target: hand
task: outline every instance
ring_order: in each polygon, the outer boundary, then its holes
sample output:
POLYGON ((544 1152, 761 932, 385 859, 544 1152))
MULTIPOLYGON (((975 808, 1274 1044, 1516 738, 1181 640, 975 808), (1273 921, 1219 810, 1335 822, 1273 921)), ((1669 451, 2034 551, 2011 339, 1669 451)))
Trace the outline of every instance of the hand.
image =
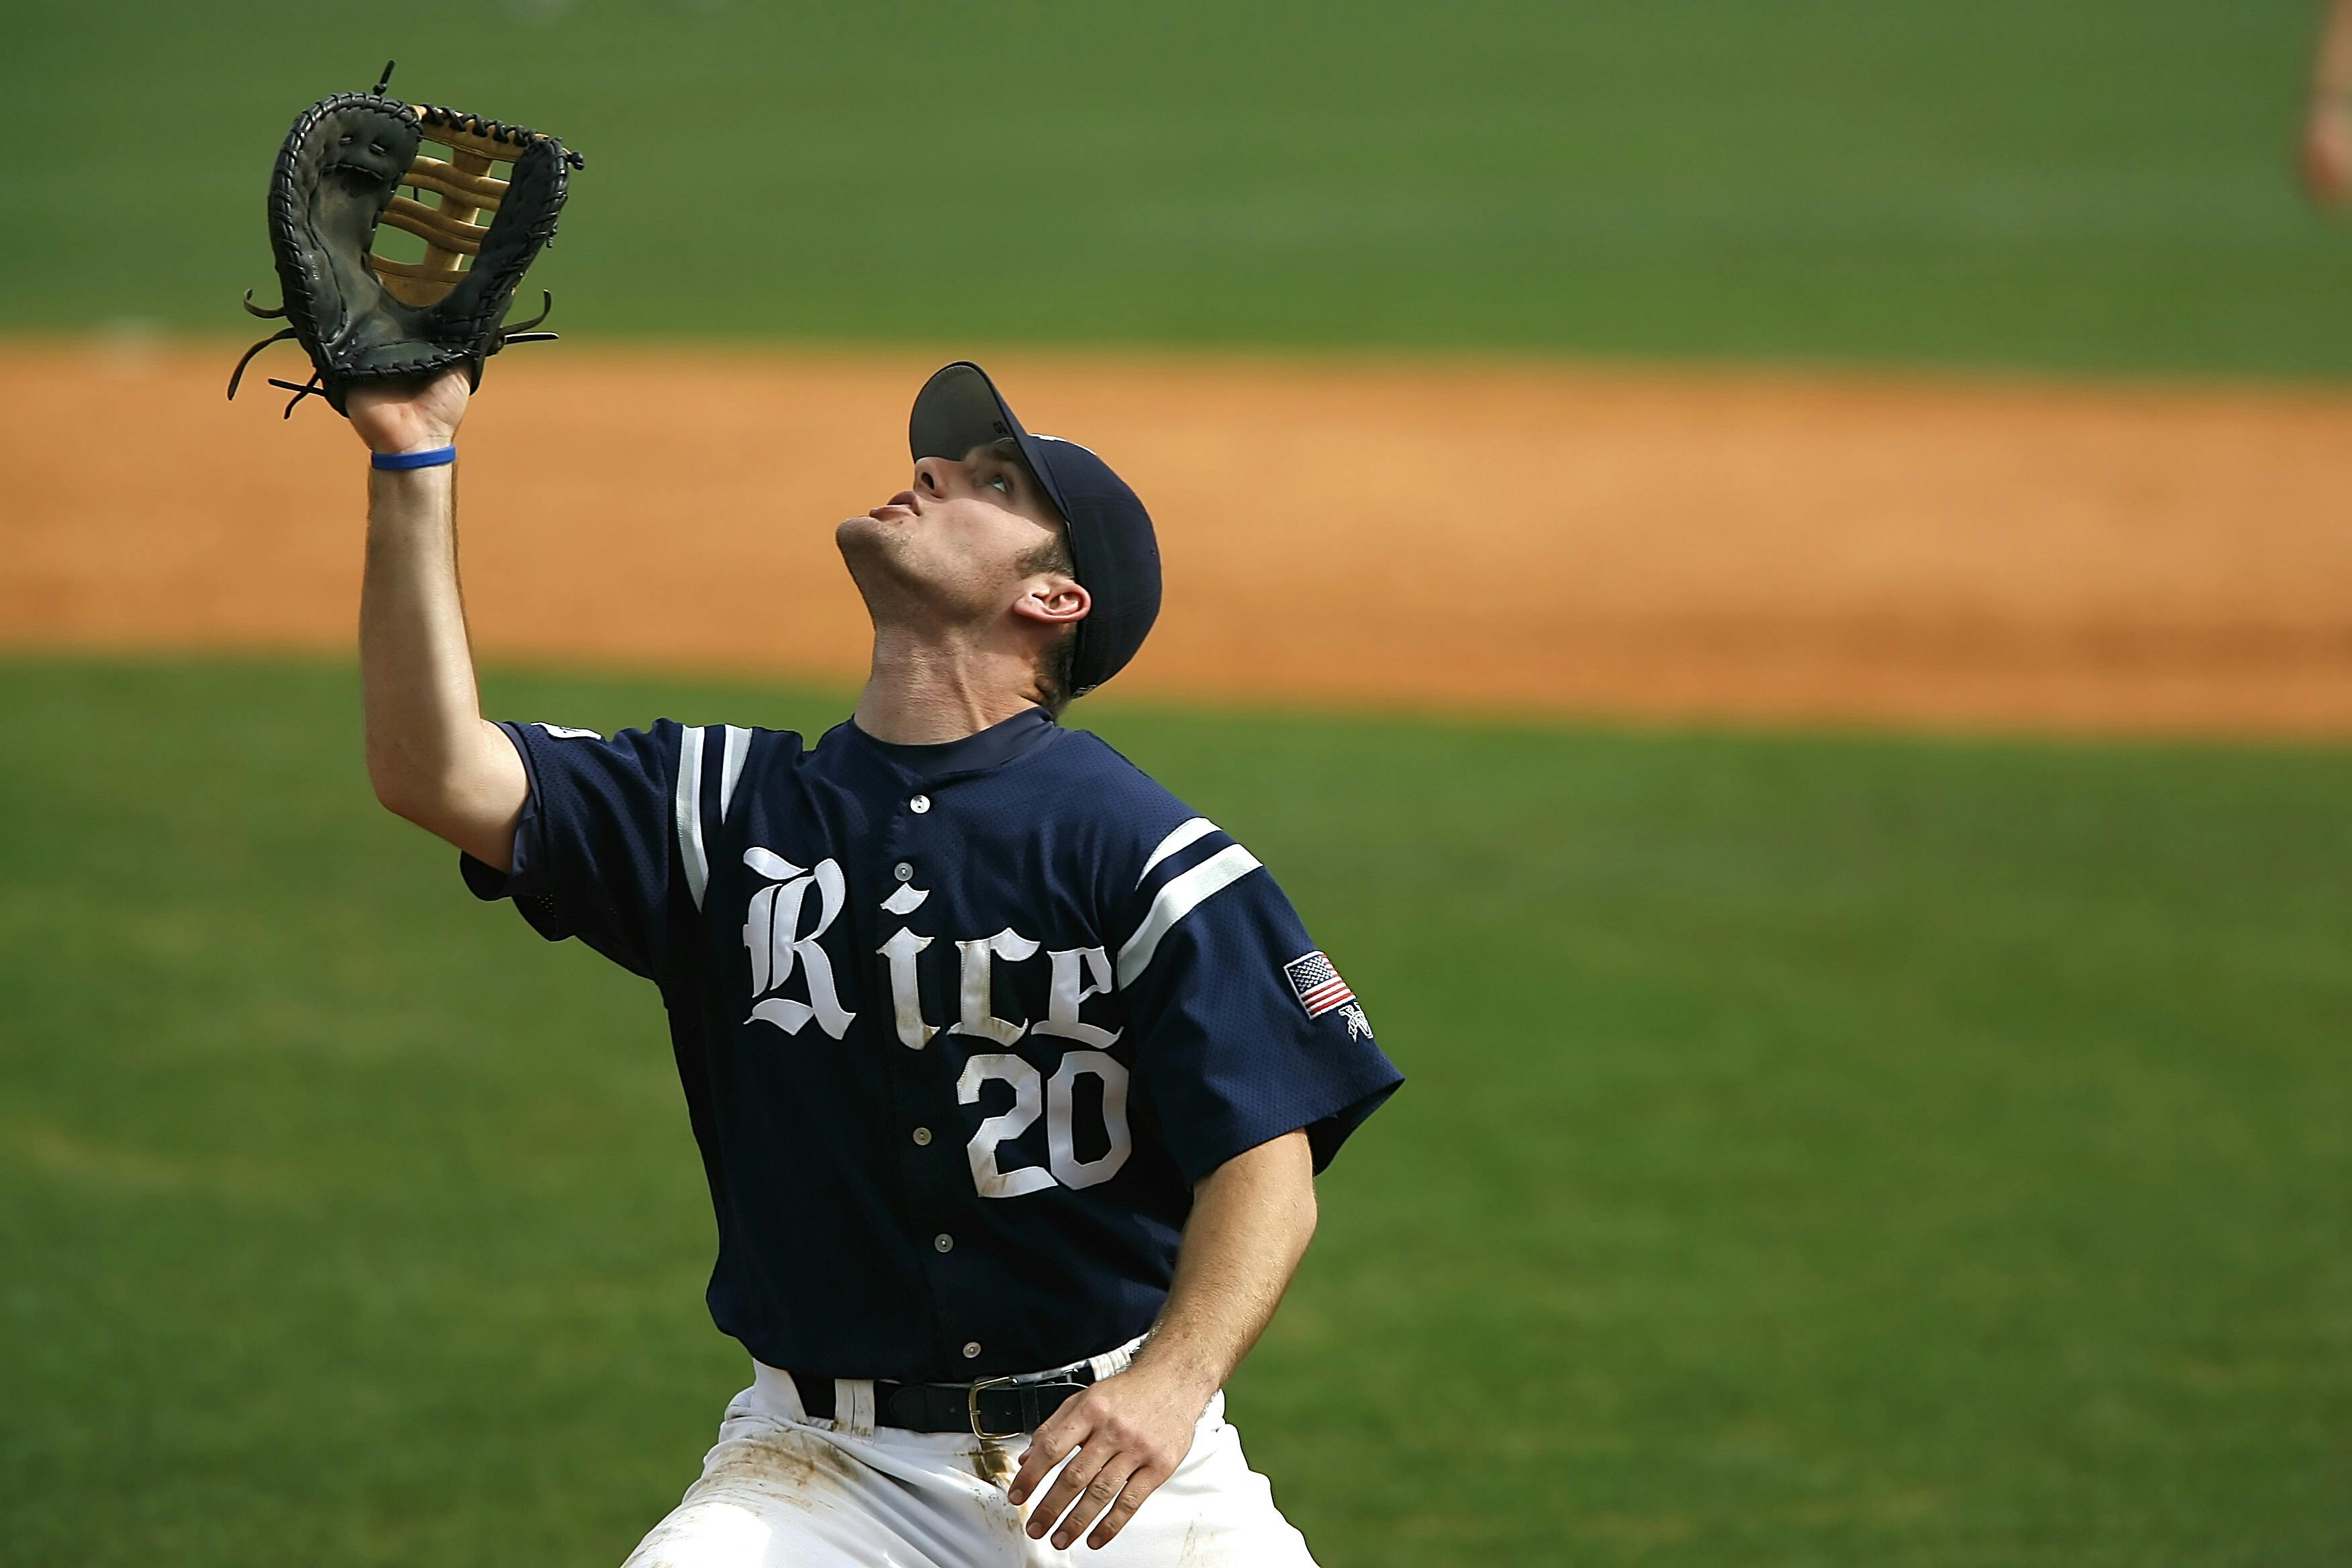
POLYGON ((467 410, 471 391, 468 374, 464 366, 454 366, 429 379, 385 383, 352 388, 345 401, 351 426, 373 451, 384 455, 425 450, 451 445, 467 410))
POLYGON ((2302 151, 2302 174, 2306 190, 2314 201, 2327 207, 2341 205, 2352 182, 2352 121, 2340 101, 2324 97, 2314 103, 2308 119, 2302 151))
POLYGON ((1010 1486, 1009 1500, 1018 1507, 1066 1455, 1069 1460, 1032 1512, 1025 1531, 1032 1539, 1042 1539, 1059 1519, 1052 1544, 1065 1550, 1100 1515, 1087 1543, 1097 1550, 1108 1544, 1188 1455, 1200 1417, 1213 1394, 1139 1363, 1073 1398, 1036 1431, 1010 1486))

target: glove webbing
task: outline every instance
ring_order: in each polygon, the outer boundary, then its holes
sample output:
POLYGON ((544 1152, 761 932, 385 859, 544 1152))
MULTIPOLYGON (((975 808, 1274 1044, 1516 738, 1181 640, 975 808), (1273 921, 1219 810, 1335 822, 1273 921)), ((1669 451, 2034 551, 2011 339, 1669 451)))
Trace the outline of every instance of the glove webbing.
MULTIPOLYGON (((464 258, 478 254, 489 216, 496 212, 509 183, 489 174, 495 163, 511 163, 518 153, 542 135, 438 106, 414 105, 426 139, 451 150, 448 162, 418 153, 402 181, 404 187, 435 193, 439 199, 434 206, 404 195, 394 196, 382 221, 425 240, 427 247, 421 263, 405 263, 371 256, 371 263, 391 295, 410 305, 429 306, 443 299, 464 276, 464 258)), ((574 168, 585 167, 583 157, 565 149, 564 159, 574 168)))

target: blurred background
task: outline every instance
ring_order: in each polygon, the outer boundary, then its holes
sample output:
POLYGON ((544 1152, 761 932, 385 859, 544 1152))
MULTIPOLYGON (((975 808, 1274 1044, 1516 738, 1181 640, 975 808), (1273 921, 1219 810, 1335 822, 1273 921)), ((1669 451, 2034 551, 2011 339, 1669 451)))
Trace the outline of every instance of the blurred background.
POLYGON ((2318 16, 2302 1, 1563 0, 1563 4, 805 5, 546 0, 348 9, 15 0, 0 16, 0 87, 20 126, 0 181, 0 1562, 615 1563, 686 1486, 743 1365, 701 1310, 712 1226, 652 990, 462 893, 450 853, 376 808, 364 784, 352 656, 363 500, 358 447, 331 411, 220 391, 274 285, 261 202, 288 122, 399 58, 393 91, 555 132, 587 155, 542 283, 565 341, 498 358, 466 429, 466 577, 491 712, 611 730, 664 716, 824 731, 847 710, 865 652, 830 526, 904 484, 906 404, 938 363, 980 357, 1032 425, 1097 446, 1153 504, 1170 568, 1167 613, 1134 669, 1074 711, 1275 868, 1412 1079, 1328 1175, 1318 1244, 1232 1400, 1255 1459, 1327 1563, 2275 1563, 2352 1557, 2352 290, 2347 241, 2295 185, 2318 16))

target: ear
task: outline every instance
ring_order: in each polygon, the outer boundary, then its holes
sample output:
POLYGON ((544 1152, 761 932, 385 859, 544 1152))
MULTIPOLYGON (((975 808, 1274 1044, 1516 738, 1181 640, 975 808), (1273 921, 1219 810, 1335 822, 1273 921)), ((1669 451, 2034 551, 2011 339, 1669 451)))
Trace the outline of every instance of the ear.
POLYGON ((1055 628, 1083 620, 1091 608, 1091 597, 1084 587, 1067 577, 1051 575, 1037 579, 1012 606, 1013 615, 1055 628))

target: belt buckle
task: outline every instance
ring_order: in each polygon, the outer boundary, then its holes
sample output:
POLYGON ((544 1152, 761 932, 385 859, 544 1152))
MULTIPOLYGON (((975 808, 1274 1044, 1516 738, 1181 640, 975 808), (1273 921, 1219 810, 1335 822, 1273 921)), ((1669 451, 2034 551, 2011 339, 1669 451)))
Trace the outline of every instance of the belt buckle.
POLYGON ((968 1386, 967 1394, 968 1419, 974 1437, 983 1443, 1003 1441, 1020 1436, 1018 1430, 994 1434, 983 1428, 979 1401, 982 1392, 994 1387, 1013 1385, 1019 1382, 1018 1377, 1007 1375, 979 1381, 968 1386))

